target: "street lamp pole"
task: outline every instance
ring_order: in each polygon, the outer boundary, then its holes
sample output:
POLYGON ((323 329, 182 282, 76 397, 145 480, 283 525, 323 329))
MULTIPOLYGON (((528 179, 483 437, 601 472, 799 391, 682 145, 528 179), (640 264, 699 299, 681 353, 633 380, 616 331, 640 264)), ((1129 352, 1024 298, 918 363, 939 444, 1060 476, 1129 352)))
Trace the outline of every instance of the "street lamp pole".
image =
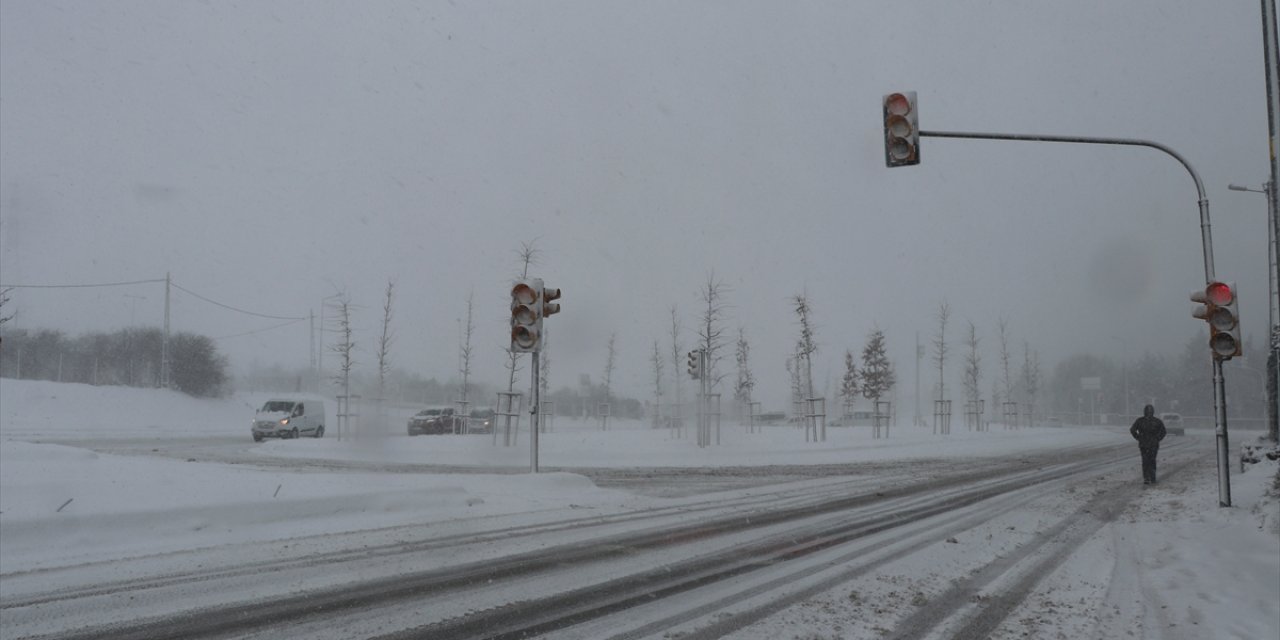
MULTIPOLYGON (((1104 145, 1141 146, 1156 149, 1174 158, 1187 170, 1194 182, 1197 190, 1205 282, 1212 282, 1215 276, 1209 208, 1209 202, 1200 176, 1186 159, 1168 146, 1149 140, 1123 138, 970 132, 921 130, 917 132, 920 137, 950 138, 1104 145)), ((1211 357, 1216 449, 1220 507, 1231 507, 1229 468, 1229 442, 1225 400, 1226 395, 1222 361, 1215 357, 1211 357)))
POLYGON ((1263 183, 1262 189, 1255 189, 1236 184, 1228 184, 1229 190, 1260 193, 1266 197, 1268 207, 1267 214, 1269 246, 1269 277, 1270 311, 1268 373, 1266 380, 1267 397, 1266 408, 1268 433, 1272 441, 1276 441, 1280 425, 1280 323, 1280 273, 1277 269, 1277 260, 1280 256, 1280 238, 1277 234, 1280 230, 1280 222, 1276 218, 1276 184, 1273 180, 1263 183))

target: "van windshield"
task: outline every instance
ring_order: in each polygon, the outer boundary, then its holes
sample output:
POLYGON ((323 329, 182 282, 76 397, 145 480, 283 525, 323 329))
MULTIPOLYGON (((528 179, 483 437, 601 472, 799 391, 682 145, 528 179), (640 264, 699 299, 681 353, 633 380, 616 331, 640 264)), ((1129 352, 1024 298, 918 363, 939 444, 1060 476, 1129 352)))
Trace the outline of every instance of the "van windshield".
POLYGON ((267 401, 259 412, 291 412, 295 403, 288 401, 267 401))

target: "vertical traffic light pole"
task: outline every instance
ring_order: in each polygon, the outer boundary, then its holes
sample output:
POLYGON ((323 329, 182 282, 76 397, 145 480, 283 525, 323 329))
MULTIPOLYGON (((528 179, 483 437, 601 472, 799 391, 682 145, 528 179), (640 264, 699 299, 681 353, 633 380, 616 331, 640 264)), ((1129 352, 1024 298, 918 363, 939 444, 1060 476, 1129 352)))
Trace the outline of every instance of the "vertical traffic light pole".
MULTIPOLYGON (((936 131, 918 130, 918 136, 923 137, 1001 140, 1131 146, 1141 146, 1157 149, 1171 156, 1180 162, 1193 178, 1198 194, 1204 268, 1206 284, 1215 280, 1208 199, 1201 179, 1189 162, 1174 150, 1162 144, 1140 139, 1070 136, 936 131)), ((1212 364, 1216 447, 1220 506, 1231 507, 1228 452, 1228 434, 1226 412, 1225 389, 1222 362, 1219 358, 1211 355, 1212 364)), ((911 157, 919 158, 914 150, 911 157)))
POLYGON ((539 361, 540 351, 533 351, 531 355, 531 376, 532 382, 531 401, 530 473, 539 473, 539 442, 540 420, 540 378, 539 361))

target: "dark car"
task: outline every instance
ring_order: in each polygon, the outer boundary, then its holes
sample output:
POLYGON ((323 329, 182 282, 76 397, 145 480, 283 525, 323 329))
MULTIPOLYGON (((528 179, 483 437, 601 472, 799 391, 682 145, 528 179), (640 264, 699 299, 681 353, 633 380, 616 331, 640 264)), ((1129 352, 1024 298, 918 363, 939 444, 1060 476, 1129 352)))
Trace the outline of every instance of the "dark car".
POLYGON ((409 436, 426 435, 454 434, 462 432, 462 420, 455 413, 454 409, 450 407, 427 408, 414 415, 408 422, 407 431, 409 436))
POLYGON ((491 433, 495 419, 495 412, 491 409, 478 409, 470 412, 470 418, 468 422, 467 429, 467 433, 491 433))

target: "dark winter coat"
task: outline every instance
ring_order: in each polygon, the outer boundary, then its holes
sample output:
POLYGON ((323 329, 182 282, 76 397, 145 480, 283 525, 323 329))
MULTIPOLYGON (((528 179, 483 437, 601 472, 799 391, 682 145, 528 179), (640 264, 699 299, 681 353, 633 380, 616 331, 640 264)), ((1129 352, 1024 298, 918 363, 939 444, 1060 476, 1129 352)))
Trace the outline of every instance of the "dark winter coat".
POLYGON ((1159 443, 1166 436, 1166 429, 1164 423, 1158 418, 1154 417, 1154 408, 1148 404, 1144 409, 1144 415, 1136 420, 1130 428, 1130 433, 1142 449, 1155 449, 1159 447, 1159 443))

